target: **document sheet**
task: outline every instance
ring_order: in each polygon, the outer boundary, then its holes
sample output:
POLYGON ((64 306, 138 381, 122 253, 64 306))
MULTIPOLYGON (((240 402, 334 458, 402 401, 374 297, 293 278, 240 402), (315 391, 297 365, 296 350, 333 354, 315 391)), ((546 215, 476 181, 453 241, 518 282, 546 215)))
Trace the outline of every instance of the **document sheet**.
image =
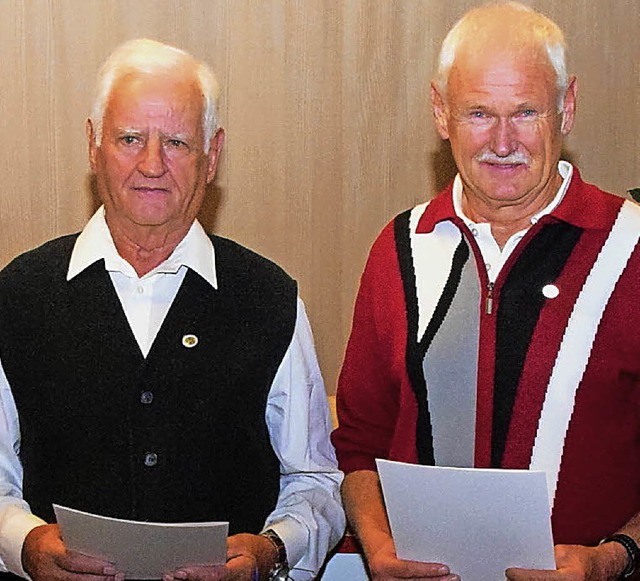
POLYGON ((544 569, 555 569, 550 517, 550 506, 545 474, 541 471, 451 468, 408 464, 378 459, 377 464, 386 506, 397 554, 400 558, 419 561, 445 563, 465 581, 503 581, 505 568, 513 567, 544 569))
POLYGON ((54 504, 54 509, 65 545, 71 550, 107 560, 112 563, 130 579, 160 579, 165 572, 170 572, 182 566, 225 563, 226 559, 226 541, 228 530, 228 522, 176 523, 158 523, 124 520, 106 517, 80 511, 54 504))

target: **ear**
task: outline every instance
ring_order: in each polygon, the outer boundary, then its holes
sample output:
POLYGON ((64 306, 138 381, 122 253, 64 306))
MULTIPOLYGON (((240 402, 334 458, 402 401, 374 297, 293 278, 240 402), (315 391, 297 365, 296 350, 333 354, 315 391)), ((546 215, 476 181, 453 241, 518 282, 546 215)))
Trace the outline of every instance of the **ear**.
POLYGON ((430 93, 433 112, 436 128, 442 139, 449 139, 448 124, 448 110, 444 98, 434 82, 431 82, 431 89, 430 93))
POLYGON ((91 119, 87 119, 85 126, 85 130, 87 138, 88 143, 89 161, 91 170, 95 173, 96 169, 96 156, 97 152, 96 137, 94 128, 91 119))
POLYGON ((224 143, 225 135, 223 128, 218 128, 213 137, 210 139, 209 150, 207 154, 208 158, 207 183, 211 183, 215 177, 217 170, 219 160, 224 143))
POLYGON ((575 117, 577 96, 577 80, 575 76, 570 77, 568 86, 564 96, 563 103, 562 114, 561 133, 564 135, 568 135, 573 127, 575 117))

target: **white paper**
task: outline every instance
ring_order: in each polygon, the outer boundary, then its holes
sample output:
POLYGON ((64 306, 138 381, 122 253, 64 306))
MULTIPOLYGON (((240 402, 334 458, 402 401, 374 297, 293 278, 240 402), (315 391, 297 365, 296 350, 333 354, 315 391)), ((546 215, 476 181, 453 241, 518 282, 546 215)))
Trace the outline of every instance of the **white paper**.
POLYGON ((377 459, 377 464, 389 520, 398 558, 410 560, 444 563, 465 581, 503 581, 505 568, 513 567, 536 569, 555 569, 549 502, 545 473, 541 471, 453 468, 414 465, 377 459))
POLYGON ((160 579, 164 573, 189 565, 219 564, 226 562, 226 541, 228 530, 228 522, 178 523, 155 523, 109 518, 53 504, 53 506, 65 545, 68 549, 88 555, 101 558, 112 563, 130 579, 160 579))

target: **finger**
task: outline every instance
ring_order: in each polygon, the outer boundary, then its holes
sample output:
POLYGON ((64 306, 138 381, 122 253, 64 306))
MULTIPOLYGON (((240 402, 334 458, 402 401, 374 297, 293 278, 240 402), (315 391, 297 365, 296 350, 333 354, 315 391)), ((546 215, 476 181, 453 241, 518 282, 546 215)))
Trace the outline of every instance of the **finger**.
POLYGON ((558 579, 558 572, 550 570, 533 570, 518 568, 510 568, 505 571, 506 579, 509 581, 552 581, 558 579))
POLYGON ((451 574, 449 567, 443 564, 437 563, 429 563, 395 560, 388 563, 388 565, 385 569, 385 573, 393 577, 397 577, 402 579, 421 578, 437 578, 441 577, 445 578, 451 574))
POLYGON ((112 577, 119 573, 119 572, 113 564, 97 558, 70 551, 64 554, 59 556, 55 559, 58 566, 63 569, 69 572, 96 575, 101 576, 112 577))
POLYGON ((197 566, 183 567, 171 573, 168 573, 163 576, 163 581, 181 581, 185 580, 190 581, 216 581, 229 578, 225 565, 210 565, 208 566, 197 566))
POLYGON ((228 560, 226 566, 230 573, 230 579, 250 579, 253 581, 259 578, 259 571, 256 559, 252 556, 244 554, 245 555, 238 555, 233 557, 228 560))
POLYGON ((254 558, 245 554, 231 556, 227 562, 223 565, 214 565, 183 567, 171 573, 168 573, 163 576, 163 581, 209 581, 243 579, 259 579, 259 574, 256 578, 257 569, 257 565, 254 558))

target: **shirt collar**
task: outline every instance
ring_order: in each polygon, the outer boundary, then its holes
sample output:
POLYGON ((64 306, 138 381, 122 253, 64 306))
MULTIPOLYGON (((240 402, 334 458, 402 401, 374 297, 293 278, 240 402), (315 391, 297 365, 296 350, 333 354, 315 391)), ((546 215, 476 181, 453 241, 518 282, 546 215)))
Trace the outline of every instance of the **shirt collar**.
MULTIPOLYGON (((427 233, 432 231, 437 223, 447 220, 456 221, 462 221, 467 224, 471 222, 464 214, 462 210, 462 182, 458 173, 453 182, 447 187, 443 193, 432 200, 418 222, 417 233, 427 233)), ((543 216, 549 214, 555 210, 563 199, 572 180, 575 168, 568 162, 561 160, 558 164, 558 170, 563 180, 553 200, 546 207, 531 218, 532 224, 536 223, 543 216)))
MULTIPOLYGON (((100 260, 104 260, 106 270, 119 272, 131 277, 138 277, 133 267, 119 255, 105 219, 103 206, 101 206, 88 222, 76 241, 72 253, 67 274, 67 280, 71 280, 91 265, 100 260)), ((144 276, 148 277, 161 273, 175 274, 183 266, 196 272, 214 288, 218 289, 214 246, 197 219, 192 225, 187 234, 166 260, 144 276)))

